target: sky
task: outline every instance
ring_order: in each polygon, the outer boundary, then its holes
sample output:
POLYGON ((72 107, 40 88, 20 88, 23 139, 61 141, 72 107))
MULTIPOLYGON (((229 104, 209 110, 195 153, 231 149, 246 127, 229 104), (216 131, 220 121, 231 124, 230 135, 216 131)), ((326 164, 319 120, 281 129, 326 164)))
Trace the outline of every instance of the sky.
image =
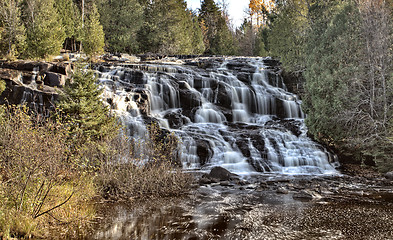
MULTIPOLYGON (((248 8, 249 0, 227 0, 228 6, 228 11, 231 19, 235 27, 239 27, 242 23, 245 15, 245 10, 248 8)), ((200 8, 200 4, 201 0, 186 0, 188 7, 189 8, 193 10, 200 8)), ((222 1, 220 0, 215 0, 216 3, 220 3, 222 1)))

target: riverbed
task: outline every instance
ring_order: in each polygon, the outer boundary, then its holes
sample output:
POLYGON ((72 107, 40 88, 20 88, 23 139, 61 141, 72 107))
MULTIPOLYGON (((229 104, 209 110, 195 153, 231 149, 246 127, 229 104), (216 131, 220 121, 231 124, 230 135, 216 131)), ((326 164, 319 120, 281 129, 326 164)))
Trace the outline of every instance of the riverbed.
POLYGON ((252 176, 245 176, 227 181, 201 181, 189 195, 181 199, 165 199, 101 204, 98 211, 99 219, 95 225, 95 229, 87 239, 393 239, 393 182, 380 176, 372 178, 342 175, 312 175, 299 176, 272 174, 261 174, 252 176))

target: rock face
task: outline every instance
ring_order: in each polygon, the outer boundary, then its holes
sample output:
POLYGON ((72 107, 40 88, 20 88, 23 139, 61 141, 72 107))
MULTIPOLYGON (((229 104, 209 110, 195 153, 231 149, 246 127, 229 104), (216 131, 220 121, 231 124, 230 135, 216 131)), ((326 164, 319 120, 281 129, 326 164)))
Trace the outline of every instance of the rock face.
POLYGON ((4 62, 0 62, 0 78, 6 81, 7 86, 6 90, 2 93, 0 101, 1 105, 5 101, 12 104, 20 104, 25 103, 30 107, 38 111, 48 110, 53 108, 53 103, 58 99, 58 91, 53 87, 62 88, 65 84, 66 80, 72 70, 70 63, 57 63, 35 62, 24 61, 8 62, 2 61, 4 62))
POLYGON ((209 170, 214 166, 221 166, 235 173, 276 171, 281 172, 306 173, 322 173, 335 171, 330 162, 334 162, 334 157, 323 147, 313 142, 307 136, 303 120, 304 116, 300 106, 301 102, 298 96, 288 92, 280 74, 281 70, 278 62, 268 58, 215 58, 181 59, 182 64, 167 64, 166 60, 152 56, 144 56, 152 62, 137 64, 100 64, 96 66, 100 82, 105 88, 104 98, 111 104, 112 108, 123 116, 124 123, 129 126, 134 137, 138 138, 138 132, 142 132, 145 127, 143 119, 155 119, 163 127, 175 132, 182 144, 179 148, 179 154, 184 168, 205 168, 209 170), (139 94, 146 93, 146 97, 139 94))

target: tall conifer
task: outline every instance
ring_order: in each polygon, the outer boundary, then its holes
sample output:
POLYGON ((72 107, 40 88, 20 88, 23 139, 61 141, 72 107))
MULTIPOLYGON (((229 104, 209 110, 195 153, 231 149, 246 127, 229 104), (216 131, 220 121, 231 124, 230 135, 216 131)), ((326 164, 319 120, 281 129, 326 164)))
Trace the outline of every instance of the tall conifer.
POLYGON ((213 0, 204 0, 201 4, 199 19, 204 35, 204 40, 206 48, 205 53, 210 54, 220 54, 229 55, 237 53, 234 44, 234 39, 232 33, 222 12, 213 0))
POLYGON ((106 42, 110 52, 120 52, 137 53, 139 50, 139 44, 137 41, 137 33, 143 22, 143 9, 137 0, 120 0, 116 1, 108 0, 101 0, 97 3, 100 14, 100 21, 103 26, 106 42))
POLYGON ((26 38, 25 33, 25 29, 23 24, 21 20, 20 1, 18 0, 2 0, 0 3, 0 56, 2 55, 11 58, 17 57, 21 53, 24 51, 26 38))
POLYGON ((144 52, 150 52, 168 54, 186 54, 199 53, 201 48, 201 44, 195 44, 200 40, 199 33, 196 29, 192 19, 193 15, 186 7, 184 0, 163 0, 149 2, 145 9, 145 22, 138 34, 138 39, 141 44, 141 50, 144 52))
POLYGON ((85 23, 84 29, 82 29, 84 33, 83 36, 83 50, 87 55, 94 56, 100 54, 104 52, 105 41, 105 37, 103 29, 103 27, 100 23, 99 18, 100 18, 97 7, 94 3, 92 3, 89 14, 87 16, 87 20, 85 23))
POLYGON ((27 47, 26 56, 34 58, 44 58, 53 55, 59 54, 61 48, 65 37, 65 33, 58 14, 54 5, 54 0, 26 0, 24 10, 26 19, 25 20, 27 32, 27 47))

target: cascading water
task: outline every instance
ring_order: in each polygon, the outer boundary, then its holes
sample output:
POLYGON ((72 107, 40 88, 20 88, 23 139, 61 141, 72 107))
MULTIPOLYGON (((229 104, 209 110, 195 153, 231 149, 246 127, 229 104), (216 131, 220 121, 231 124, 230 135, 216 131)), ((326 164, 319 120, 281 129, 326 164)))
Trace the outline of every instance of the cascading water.
POLYGON ((208 169, 214 166, 222 166, 235 173, 242 174, 257 172, 276 172, 294 174, 310 174, 330 173, 335 171, 332 165, 334 158, 329 152, 306 136, 303 113, 300 106, 301 102, 296 95, 288 92, 280 75, 265 65, 270 59, 252 58, 230 58, 226 59, 208 59, 197 61, 191 61, 187 64, 181 65, 150 64, 122 65, 102 65, 97 68, 100 82, 104 87, 104 98, 118 114, 126 125, 133 137, 144 136, 146 129, 145 122, 158 121, 161 127, 173 131, 181 140, 179 151, 183 167, 187 169, 208 169))

